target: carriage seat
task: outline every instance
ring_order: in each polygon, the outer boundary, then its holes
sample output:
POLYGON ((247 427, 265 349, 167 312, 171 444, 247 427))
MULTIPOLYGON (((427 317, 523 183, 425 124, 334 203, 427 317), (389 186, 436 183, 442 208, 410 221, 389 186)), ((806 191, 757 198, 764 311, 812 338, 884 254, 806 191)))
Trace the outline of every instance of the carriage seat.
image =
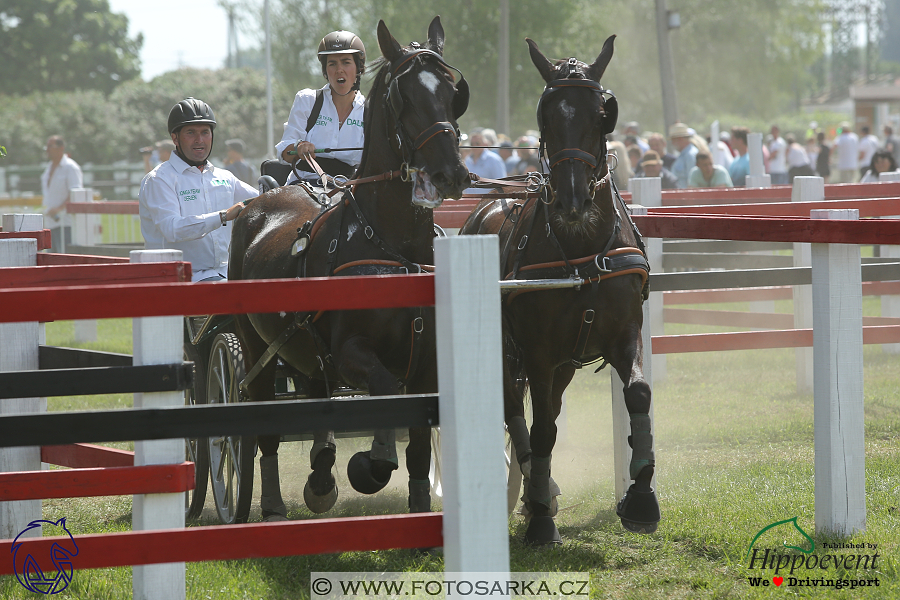
POLYGON ((285 185, 286 182, 292 170, 291 166, 280 162, 279 160, 271 159, 262 162, 260 168, 260 176, 258 180, 258 187, 260 194, 264 193, 269 190, 285 185))

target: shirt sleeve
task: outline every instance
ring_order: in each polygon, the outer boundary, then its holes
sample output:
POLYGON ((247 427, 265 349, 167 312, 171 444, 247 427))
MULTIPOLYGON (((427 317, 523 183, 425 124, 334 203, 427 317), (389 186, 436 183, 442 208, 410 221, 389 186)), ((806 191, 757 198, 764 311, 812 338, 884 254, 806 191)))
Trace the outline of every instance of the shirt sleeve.
POLYGON ((182 216, 173 181, 167 180, 156 173, 152 173, 145 177, 142 183, 139 195, 139 209, 145 213, 168 242, 182 242, 198 239, 221 226, 221 220, 218 212, 198 215, 182 216))
POLYGON ((72 163, 71 168, 67 170, 67 189, 70 190, 74 188, 83 188, 83 174, 78 164, 72 163))
POLYGON ((315 92, 312 90, 302 90, 296 94, 287 122, 285 124, 283 136, 280 142, 275 145, 276 157, 284 164, 289 164, 282 160, 282 154, 284 149, 300 140, 307 141, 306 122, 312 109, 312 105, 314 101, 309 98, 315 98, 315 92))

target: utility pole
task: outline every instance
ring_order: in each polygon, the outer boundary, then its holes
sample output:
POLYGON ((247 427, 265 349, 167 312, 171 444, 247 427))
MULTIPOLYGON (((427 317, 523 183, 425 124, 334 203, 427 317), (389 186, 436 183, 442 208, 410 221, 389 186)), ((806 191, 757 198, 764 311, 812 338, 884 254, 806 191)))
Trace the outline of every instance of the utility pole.
POLYGON ((509 135, 509 16, 509 0, 500 0, 500 13, 498 43, 498 67, 497 90, 497 106, 496 131, 509 135))
MULTIPOLYGON (((670 14, 666 5, 666 0, 655 0, 657 33, 661 84, 665 135, 668 135, 669 128, 678 121, 678 110, 672 53, 669 35, 669 30, 672 26, 677 27, 674 23, 670 26, 670 14)), ((675 16, 677 21, 677 13, 670 13, 675 16)))
POLYGON ((267 148, 265 154, 266 157, 273 157, 275 144, 274 139, 273 126, 273 105, 272 82, 271 39, 270 30, 270 4, 269 0, 265 0, 264 6, 265 20, 265 42, 266 64, 266 83, 267 105, 267 148))

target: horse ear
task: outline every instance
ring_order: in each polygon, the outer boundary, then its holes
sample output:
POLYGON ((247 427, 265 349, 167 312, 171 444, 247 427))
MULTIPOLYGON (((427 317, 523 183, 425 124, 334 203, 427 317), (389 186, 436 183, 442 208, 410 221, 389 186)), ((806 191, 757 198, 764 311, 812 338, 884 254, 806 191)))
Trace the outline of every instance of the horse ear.
POLYGON ((526 41, 529 46, 529 50, 532 61, 545 81, 549 82, 553 79, 554 67, 539 49, 536 43, 531 38, 526 38, 526 41))
POLYGON ((586 75, 593 81, 599 82, 607 67, 613 55, 615 34, 613 34, 605 41, 600 53, 595 61, 588 67, 586 75))
POLYGON ((444 43, 444 31, 440 19, 440 15, 434 17, 428 29, 428 48, 440 55, 443 55, 444 43))
POLYGON ((379 20, 377 31, 378 42, 383 56, 389 62, 399 57, 402 53, 402 49, 400 45, 389 31, 383 20, 379 20))

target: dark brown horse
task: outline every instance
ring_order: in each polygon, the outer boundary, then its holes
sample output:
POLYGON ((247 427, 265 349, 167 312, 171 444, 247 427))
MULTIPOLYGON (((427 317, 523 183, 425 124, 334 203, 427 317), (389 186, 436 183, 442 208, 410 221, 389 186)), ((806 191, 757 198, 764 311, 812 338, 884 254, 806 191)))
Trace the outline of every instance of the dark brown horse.
POLYGON ((625 401, 631 417, 633 456, 629 470, 635 482, 616 508, 624 527, 635 532, 655 531, 660 511, 650 484, 654 469, 649 416, 651 391, 642 371, 642 300, 649 271, 638 234, 610 178, 605 136, 614 130, 618 112, 615 97, 598 84, 612 56, 614 36, 609 37, 595 62, 589 66, 572 58, 552 64, 529 38, 531 58, 547 85, 538 105, 538 124, 550 168, 549 184, 535 197, 516 202, 508 200, 482 201, 460 231, 464 234, 499 233, 501 248, 501 274, 507 279, 581 279, 580 287, 513 293, 504 300, 505 386, 506 423, 526 478, 525 507, 532 516, 525 538, 529 543, 555 543, 561 541, 553 520, 555 484, 550 477, 550 463, 557 432, 555 421, 561 409, 561 396, 580 366, 603 358, 610 363, 625 383, 625 401), (531 389, 533 420, 530 436, 524 418, 524 380, 531 389))
MULTIPOLYGON (((455 83, 451 67, 442 60, 444 33, 438 16, 429 25, 427 46, 401 47, 381 21, 378 26, 378 42, 384 58, 364 107, 365 147, 356 178, 375 180, 359 183, 337 203, 320 202, 299 185, 274 189, 253 200, 236 221, 230 251, 229 280, 378 274, 420 271, 433 262, 433 209, 445 197, 458 198, 468 183, 468 173, 459 155, 456 120, 466 108, 469 93, 464 78, 455 83), (413 205, 415 179, 427 189, 420 206, 413 205)), ((437 392, 433 309, 412 308, 299 314, 255 314, 238 316, 237 325, 247 365, 255 365, 274 341, 287 340, 277 351, 282 360, 311 379, 310 397, 325 397, 337 382, 378 395, 429 393, 437 392)), ((353 487, 362 493, 375 493, 387 484, 398 463, 393 430, 376 431, 371 451, 354 456, 347 469, 353 487)), ((303 494, 309 509, 323 513, 333 505, 338 491, 331 470, 335 460, 334 436, 329 432, 317 432, 310 459, 312 471, 303 494)), ((429 511, 430 430, 411 429, 407 451, 411 512, 429 511)), ((263 517, 277 519, 285 514, 277 479, 278 436, 260 436, 263 517)), ((250 379, 247 390, 252 401, 273 399, 275 360, 250 379)))

